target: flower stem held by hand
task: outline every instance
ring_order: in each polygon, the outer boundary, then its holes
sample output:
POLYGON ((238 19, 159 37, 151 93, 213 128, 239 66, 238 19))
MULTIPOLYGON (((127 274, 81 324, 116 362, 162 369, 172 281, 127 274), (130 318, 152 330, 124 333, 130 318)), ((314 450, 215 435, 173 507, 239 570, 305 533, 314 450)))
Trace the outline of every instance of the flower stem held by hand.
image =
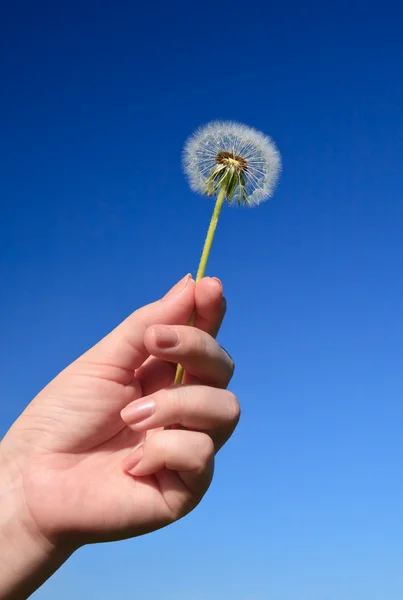
MULTIPOLYGON (((276 185, 281 166, 280 154, 270 138, 252 128, 238 123, 217 121, 200 128, 186 143, 184 151, 184 166, 191 188, 195 191, 209 196, 218 195, 204 246, 197 274, 196 281, 200 280, 204 275, 219 215, 225 198, 229 204, 235 203, 239 206, 256 206, 271 196, 276 185)), ((178 364, 174 384, 181 384, 183 380, 183 368, 178 364)), ((189 324, 194 325, 196 315, 193 313, 189 324)))
MULTIPOLYGON (((203 278, 215 233, 219 217, 226 195, 226 191, 224 187, 221 187, 217 198, 207 234, 197 272, 196 281, 197 282, 203 278)), ((177 368, 175 379, 175 384, 181 384, 183 380, 184 370, 180 363, 177 368)), ((193 326, 195 321, 196 313, 194 310, 188 325, 193 326)))

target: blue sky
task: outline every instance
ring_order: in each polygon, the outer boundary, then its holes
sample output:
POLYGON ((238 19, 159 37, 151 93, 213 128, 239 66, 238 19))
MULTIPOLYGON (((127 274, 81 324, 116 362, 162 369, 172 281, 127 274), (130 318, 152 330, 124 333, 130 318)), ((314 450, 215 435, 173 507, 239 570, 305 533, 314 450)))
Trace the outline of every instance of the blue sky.
POLYGON ((275 197, 255 210, 226 209, 222 214, 208 271, 223 280, 229 308, 220 340, 237 361, 232 388, 240 397, 243 413, 238 432, 218 458, 216 479, 203 504, 182 522, 146 538, 82 549, 35 596, 36 600, 122 597, 173 600, 396 600, 403 597, 403 441, 403 280, 401 267, 403 248, 403 92, 402 7, 389 3, 203 2, 141 3, 81 0, 31 3, 23 1, 4 7, 1 24, 0 199, 1 339, 0 430, 4 433, 23 408, 56 373, 137 307, 158 297, 175 281, 196 267, 213 204, 191 193, 181 171, 181 150, 186 137, 199 125, 215 118, 240 120, 273 136, 283 156, 284 172, 275 197))

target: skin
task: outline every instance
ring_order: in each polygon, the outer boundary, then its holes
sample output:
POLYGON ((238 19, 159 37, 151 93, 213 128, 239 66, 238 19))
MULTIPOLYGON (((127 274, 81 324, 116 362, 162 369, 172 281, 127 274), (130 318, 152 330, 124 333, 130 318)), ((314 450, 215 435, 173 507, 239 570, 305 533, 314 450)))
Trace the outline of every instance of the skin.
POLYGON ((135 537, 163 527, 179 519, 195 508, 206 492, 212 480, 215 454, 230 437, 239 420, 240 410, 236 397, 226 389, 234 371, 233 360, 214 340, 226 311, 221 282, 207 277, 196 284, 189 276, 179 282, 161 300, 137 310, 107 336, 58 375, 30 404, 9 430, 0 445, 0 599, 18 600, 29 596, 82 545, 135 537), (179 361, 185 368, 184 386, 173 386, 176 365, 179 361), (197 313, 195 328, 186 326, 194 306, 197 313))

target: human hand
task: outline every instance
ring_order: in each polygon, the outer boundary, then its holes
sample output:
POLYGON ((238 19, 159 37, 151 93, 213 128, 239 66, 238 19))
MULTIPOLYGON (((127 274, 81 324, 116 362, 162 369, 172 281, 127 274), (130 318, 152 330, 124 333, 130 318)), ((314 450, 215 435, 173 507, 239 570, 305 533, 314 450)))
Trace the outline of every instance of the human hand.
POLYGON ((229 438, 239 419, 239 405, 234 395, 225 390, 233 374, 233 363, 229 356, 214 340, 224 314, 221 283, 214 279, 206 278, 197 284, 189 278, 184 278, 162 299, 135 312, 100 342, 59 374, 31 403, 11 428, 0 445, 1 467, 13 496, 12 506, 19 506, 19 519, 23 524, 24 532, 41 544, 44 555, 55 551, 63 557, 85 543, 114 540, 140 535, 162 527, 182 517, 197 505, 208 488, 213 474, 214 454, 229 438), (183 386, 172 386, 177 361, 185 367, 186 374, 183 386), (195 305, 198 316, 194 328, 186 326, 195 305), (168 348, 168 333, 177 337, 177 345, 168 348), (145 421, 137 422, 139 415, 146 416, 147 412, 152 413, 145 421))

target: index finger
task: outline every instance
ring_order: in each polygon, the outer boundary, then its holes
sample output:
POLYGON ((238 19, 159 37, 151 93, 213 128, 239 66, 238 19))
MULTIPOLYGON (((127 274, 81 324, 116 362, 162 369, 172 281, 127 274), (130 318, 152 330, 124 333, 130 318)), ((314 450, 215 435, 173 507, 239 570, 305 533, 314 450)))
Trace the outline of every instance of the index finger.
MULTIPOLYGON (((215 338, 217 335, 223 320, 226 310, 226 303, 223 294, 223 287, 221 281, 215 278, 206 277, 196 283, 195 290, 195 319, 194 326, 215 338)), ((144 395, 148 395, 165 386, 172 384, 175 376, 177 366, 162 359, 151 356, 136 372, 136 377, 142 386, 144 395)), ((189 376, 185 374, 185 380, 189 383, 189 376)))

